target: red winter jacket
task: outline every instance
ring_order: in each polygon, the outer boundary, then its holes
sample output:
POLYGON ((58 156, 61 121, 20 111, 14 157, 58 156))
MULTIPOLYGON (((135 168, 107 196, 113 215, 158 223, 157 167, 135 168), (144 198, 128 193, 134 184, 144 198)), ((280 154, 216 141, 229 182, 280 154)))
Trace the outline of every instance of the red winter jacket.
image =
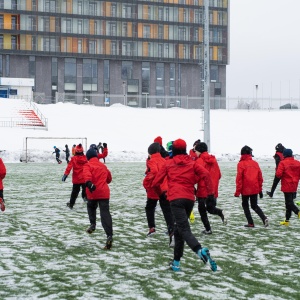
POLYGON ((86 188, 87 198, 90 200, 97 200, 106 199, 106 200, 110 198, 110 190, 108 184, 112 181, 112 177, 111 173, 106 166, 106 165, 99 161, 99 159, 95 157, 94 157, 89 160, 87 164, 84 165, 83 170, 84 183, 90 181, 96 186, 96 190, 91 193, 88 188, 86 188))
POLYGON ((103 158, 105 158, 108 154, 108 148, 106 147, 107 148, 103 148, 103 153, 98 153, 98 159, 103 158))
POLYGON ((294 157, 286 157, 279 163, 275 176, 279 178, 281 178, 281 191, 284 192, 296 192, 298 187, 298 185, 300 178, 300 162, 294 159, 294 157))
POLYGON ((6 168, 4 164, 2 159, 0 157, 0 190, 3 190, 4 186, 3 185, 3 179, 5 178, 6 174, 6 168))
POLYGON ((67 166, 64 174, 68 176, 73 168, 72 179, 72 183, 75 184, 81 184, 85 183, 83 176, 83 166, 87 163, 87 159, 85 155, 74 155, 76 156, 72 156, 67 166))
MULTIPOLYGON (((212 155, 207 152, 203 152, 196 161, 195 164, 198 164, 204 167, 209 173, 211 177, 213 188, 213 193, 215 198, 219 197, 218 196, 218 193, 219 181, 221 177, 221 172, 217 161, 214 155, 212 155)), ((205 198, 208 196, 205 182, 203 181, 198 182, 197 197, 201 198, 205 198)))
POLYGON ((146 175, 144 178, 143 183, 144 188, 145 188, 147 193, 147 197, 151 199, 158 199, 160 194, 168 189, 167 181, 166 177, 163 182, 159 187, 159 188, 154 189, 156 188, 151 187, 152 182, 158 172, 166 162, 166 159, 163 158, 160 153, 154 153, 156 154, 152 154, 150 159, 147 159, 146 164, 147 168, 146 175))
POLYGON ((194 186, 197 182, 197 175, 194 170, 194 162, 189 155, 180 154, 173 157, 172 159, 166 160, 166 162, 158 172, 152 183, 151 187, 159 187, 163 182, 166 176, 167 177, 168 187, 168 200, 171 201, 178 199, 187 199, 195 202, 195 197, 194 186))
POLYGON ((240 156, 241 158, 237 166, 236 185, 236 191, 234 195, 237 197, 240 195, 250 195, 259 194, 262 190, 263 179, 261 170, 257 162, 253 160, 251 154, 245 154, 240 156))
POLYGON ((198 158, 198 157, 195 151, 193 150, 195 149, 190 149, 189 154, 192 159, 193 160, 197 160, 198 158))

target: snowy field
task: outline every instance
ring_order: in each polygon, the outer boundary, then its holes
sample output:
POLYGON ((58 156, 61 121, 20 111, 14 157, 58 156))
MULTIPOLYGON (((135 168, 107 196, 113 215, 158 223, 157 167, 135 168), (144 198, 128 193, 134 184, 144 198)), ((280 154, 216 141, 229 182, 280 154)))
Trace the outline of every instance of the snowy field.
MULTIPOLYGON (((234 198, 236 162, 220 162, 222 174, 218 203, 219 207, 226 210, 229 221, 225 227, 217 216, 209 216, 213 232, 211 236, 201 236, 203 226, 196 208, 194 209, 196 217, 195 223, 191 225, 192 230, 202 244, 210 249, 212 256, 218 264, 218 271, 214 273, 198 259, 196 255, 186 246, 182 262, 182 272, 176 273, 168 269, 168 263, 172 258, 172 249, 168 247, 168 238, 165 234, 166 229, 161 210, 157 210, 156 216, 158 234, 146 239, 147 226, 144 208, 146 197, 142 184, 145 167, 144 162, 108 162, 107 167, 111 170, 113 178, 111 185, 111 208, 114 230, 114 247, 109 251, 102 250, 105 242, 105 235, 98 219, 98 229, 90 236, 85 231, 89 224, 85 204, 79 197, 73 210, 66 207, 71 191, 71 177, 64 183, 60 181, 67 163, 59 165, 52 163, 7 163, 7 174, 4 193, 6 201, 6 211, 0 214, 1 229, 0 242, 0 299, 7 299, 194 299, 267 299, 278 300, 299 299, 300 221, 293 214, 290 227, 280 227, 279 223, 284 217, 284 202, 282 194, 278 187, 273 199, 265 197, 258 202, 270 220, 270 228, 264 228, 257 215, 253 214, 256 227, 252 229, 242 227, 246 222, 241 205, 241 199, 234 198)), ((273 179, 275 163, 273 161, 260 163, 264 178, 264 193, 271 185, 273 179)))

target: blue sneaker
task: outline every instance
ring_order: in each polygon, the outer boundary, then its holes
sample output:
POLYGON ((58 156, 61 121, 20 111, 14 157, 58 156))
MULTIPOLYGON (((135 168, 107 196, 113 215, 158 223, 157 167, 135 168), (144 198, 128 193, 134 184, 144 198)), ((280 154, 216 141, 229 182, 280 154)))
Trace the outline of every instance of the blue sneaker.
POLYGON ((215 261, 210 257, 210 254, 208 248, 203 248, 199 250, 197 254, 198 254, 199 258, 204 262, 205 265, 208 261, 210 263, 210 267, 213 272, 215 272, 217 269, 217 265, 215 261))
POLYGON ((172 260, 170 263, 170 265, 171 269, 175 272, 177 272, 181 270, 180 267, 180 261, 172 260))

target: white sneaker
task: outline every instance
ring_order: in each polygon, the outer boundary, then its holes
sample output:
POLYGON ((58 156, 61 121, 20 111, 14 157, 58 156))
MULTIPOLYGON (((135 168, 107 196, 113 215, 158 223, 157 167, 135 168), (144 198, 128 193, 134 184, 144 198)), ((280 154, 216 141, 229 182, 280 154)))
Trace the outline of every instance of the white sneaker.
POLYGON ((269 221, 267 217, 264 221, 264 226, 267 227, 269 226, 269 221))

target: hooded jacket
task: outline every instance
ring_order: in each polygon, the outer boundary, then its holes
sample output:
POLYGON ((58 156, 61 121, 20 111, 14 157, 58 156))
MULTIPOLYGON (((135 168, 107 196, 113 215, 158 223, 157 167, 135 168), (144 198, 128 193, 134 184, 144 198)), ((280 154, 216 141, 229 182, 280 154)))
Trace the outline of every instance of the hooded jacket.
POLYGON ((98 157, 92 157, 88 162, 88 163, 84 165, 83 170, 83 175, 85 183, 89 181, 96 186, 96 190, 92 192, 87 188, 86 189, 87 198, 90 200, 106 200, 110 198, 110 189, 108 185, 112 180, 112 176, 109 170, 106 165, 99 161, 98 157))
POLYGON ((175 156, 171 159, 166 161, 166 162, 159 171, 152 183, 152 187, 156 187, 160 185, 163 181, 165 177, 167 177, 168 187, 168 200, 173 201, 177 199, 185 199, 195 201, 195 185, 198 181, 200 177, 207 179, 208 182, 210 179, 208 171, 201 166, 195 166, 194 162, 189 155, 184 154, 180 154, 175 156))
POLYGON ((239 162, 237 166, 236 185, 236 189, 235 196, 237 197, 241 195, 250 195, 259 194, 262 190, 263 179, 261 170, 257 162, 253 160, 251 154, 242 154, 239 162))
POLYGON ((3 182, 4 177, 5 179, 6 173, 6 168, 4 164, 2 159, 0 157, 0 190, 3 190, 4 187, 3 182))
MULTIPOLYGON (((215 198, 219 197, 218 196, 218 193, 219 181, 221 178, 221 172, 217 161, 214 155, 212 155, 207 152, 202 152, 198 159, 196 160, 195 164, 198 164, 204 167, 209 173, 211 177, 213 188, 213 193, 215 198)), ((199 182, 198 181, 197 197, 201 198, 205 198, 209 195, 206 192, 205 182, 203 180, 199 182)))
POLYGON ((87 163, 87 159, 85 155, 74 155, 76 156, 72 156, 71 159, 68 164, 64 174, 68 176, 73 168, 72 179, 72 183, 75 184, 81 184, 85 183, 83 176, 83 166, 87 163))
POLYGON ((167 178, 165 178, 159 188, 154 189, 156 188, 151 187, 153 180, 157 174, 158 172, 166 162, 166 160, 162 157, 160 153, 156 153, 152 154, 150 159, 147 159, 146 164, 147 170, 143 181, 143 185, 146 190, 147 194, 147 197, 151 199, 158 199, 162 192, 166 192, 168 188, 167 182, 167 178))
POLYGON ((300 178, 300 162, 294 159, 294 157, 286 157, 279 163, 275 176, 281 179, 281 191, 284 192, 296 192, 298 187, 298 185, 300 178))

